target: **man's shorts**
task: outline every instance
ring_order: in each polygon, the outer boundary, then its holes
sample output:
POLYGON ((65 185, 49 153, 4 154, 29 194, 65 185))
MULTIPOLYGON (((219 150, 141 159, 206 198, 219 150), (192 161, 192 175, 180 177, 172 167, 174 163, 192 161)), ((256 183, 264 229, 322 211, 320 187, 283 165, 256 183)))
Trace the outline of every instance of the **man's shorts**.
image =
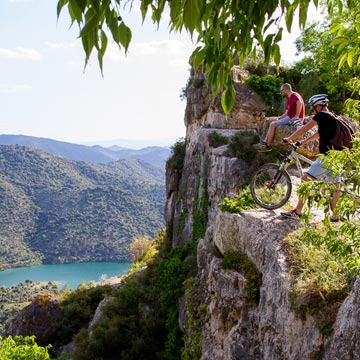
POLYGON ((323 158, 322 157, 318 157, 311 165, 308 170, 307 173, 308 175, 317 180, 324 180, 331 183, 337 183, 341 181, 341 180, 340 176, 335 178, 334 174, 331 169, 326 167, 323 162, 323 158))
POLYGON ((272 122, 275 126, 276 127, 280 125, 290 125, 288 126, 295 125, 302 125, 302 120, 299 118, 297 118, 292 121, 291 120, 289 116, 286 116, 286 117, 279 119, 276 120, 272 122))

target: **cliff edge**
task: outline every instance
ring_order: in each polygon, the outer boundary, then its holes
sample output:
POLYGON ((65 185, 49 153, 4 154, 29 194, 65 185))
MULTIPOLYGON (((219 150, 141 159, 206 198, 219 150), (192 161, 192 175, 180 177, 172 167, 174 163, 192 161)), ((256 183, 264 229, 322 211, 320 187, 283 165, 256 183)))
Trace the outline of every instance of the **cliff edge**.
MULTIPOLYGON (((215 131, 225 136, 230 136, 244 129, 259 132, 264 121, 265 103, 243 84, 239 83, 236 89, 237 96, 234 109, 227 118, 222 111, 219 101, 212 101, 206 86, 190 87, 187 94, 188 100, 185 121, 187 126, 185 159, 182 171, 175 174, 167 170, 167 187, 166 220, 173 230, 172 244, 182 246, 191 240, 207 219, 203 234, 198 243, 197 254, 198 274, 194 280, 192 303, 206 306, 201 329, 202 360, 265 359, 360 359, 358 331, 360 312, 359 296, 360 282, 356 281, 350 293, 345 300, 336 304, 336 314, 329 321, 330 331, 324 332, 318 325, 318 314, 307 311, 300 317, 291 303, 290 294, 293 277, 283 244, 284 237, 298 228, 302 223, 281 219, 279 215, 280 210, 270 211, 262 209, 244 211, 240 214, 231 214, 220 210, 218 204, 226 197, 230 197, 237 192, 241 184, 247 183, 256 164, 250 164, 238 158, 228 157, 227 146, 211 147, 208 135, 215 131), (241 252, 255 268, 259 278, 254 298, 249 300, 249 279, 247 273, 222 268, 221 262, 225 254, 232 251, 241 252)), ((191 310, 184 299, 180 304, 180 323, 183 330, 189 335, 193 330, 188 326, 191 310)), ((323 214, 315 211, 313 222, 320 221, 323 214)), ((279 144, 282 134, 278 134, 274 142, 279 144)))

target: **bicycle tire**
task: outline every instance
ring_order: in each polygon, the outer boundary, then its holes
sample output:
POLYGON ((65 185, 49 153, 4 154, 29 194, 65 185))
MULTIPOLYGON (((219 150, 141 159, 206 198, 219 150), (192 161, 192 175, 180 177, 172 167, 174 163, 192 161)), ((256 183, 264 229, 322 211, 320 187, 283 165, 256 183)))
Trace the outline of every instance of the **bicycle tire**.
POLYGON ((281 170, 278 164, 269 163, 260 166, 253 176, 250 183, 250 191, 255 202, 261 207, 270 210, 276 209, 281 207, 289 200, 292 190, 292 185, 290 176, 286 170, 281 170))

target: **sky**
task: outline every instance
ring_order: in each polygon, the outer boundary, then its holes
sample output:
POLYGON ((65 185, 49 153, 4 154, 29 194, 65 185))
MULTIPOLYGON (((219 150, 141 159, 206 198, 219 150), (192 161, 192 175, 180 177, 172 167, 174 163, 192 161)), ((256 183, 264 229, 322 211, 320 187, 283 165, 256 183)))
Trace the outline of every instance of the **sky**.
MULTIPOLYGON (((0 0, 0 134, 19 134, 40 137, 81 144, 121 145, 119 139, 128 140, 128 147, 139 147, 151 145, 170 145, 185 135, 184 116, 186 101, 181 101, 180 95, 189 77, 189 58, 195 46, 188 34, 169 34, 167 21, 163 22, 159 29, 150 21, 142 24, 140 12, 135 5, 131 11, 124 9, 121 15, 133 32, 132 39, 127 56, 109 41, 108 50, 104 60, 104 71, 102 77, 95 52, 84 70, 85 58, 76 25, 70 28, 70 21, 65 8, 57 21, 56 8, 57 0, 0 0)), ((292 34, 285 34, 282 49, 283 62, 292 62, 295 58, 295 47, 293 43, 300 31, 295 30, 292 34)))

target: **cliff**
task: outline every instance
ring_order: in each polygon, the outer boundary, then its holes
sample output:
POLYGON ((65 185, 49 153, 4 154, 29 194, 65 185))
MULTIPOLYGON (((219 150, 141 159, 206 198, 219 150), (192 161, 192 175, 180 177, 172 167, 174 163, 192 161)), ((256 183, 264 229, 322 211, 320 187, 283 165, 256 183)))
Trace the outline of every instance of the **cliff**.
MULTIPOLYGON (((249 141, 265 131, 268 119, 263 118, 266 106, 258 96, 241 83, 237 84, 235 108, 226 118, 217 99, 213 100, 201 74, 195 74, 187 90, 188 101, 185 116, 187 128, 185 147, 180 143, 178 157, 167 163, 165 219, 167 227, 166 236, 154 240, 156 257, 120 286, 118 293, 108 289, 81 289, 65 301, 64 313, 71 314, 60 323, 65 324, 66 338, 61 338, 61 331, 52 336, 56 353, 75 351, 75 359, 135 359, 248 360, 314 360, 359 359, 360 282, 357 278, 351 287, 327 301, 319 290, 309 293, 303 303, 294 302, 293 284, 297 274, 293 266, 295 261, 289 252, 287 240, 289 236, 298 237, 302 226, 300 222, 280 219, 280 210, 253 209, 234 214, 222 211, 218 204, 226 197, 233 198, 248 181, 264 155, 254 152, 249 141), (237 144, 244 156, 231 156, 230 145, 215 146, 212 137, 216 132, 220 138, 231 138, 239 133, 246 134, 237 144)), ((37 339, 48 334, 42 332, 35 315, 40 314, 52 324, 51 310, 58 316, 57 301, 50 307, 47 302, 36 301, 21 313, 8 327, 12 335, 34 333, 38 328, 37 339)), ((281 138, 294 130, 285 126, 277 130, 274 147, 281 150, 281 138)), ((311 224, 318 225, 323 217, 322 211, 313 209, 311 224)), ((315 146, 307 149, 310 154, 314 153, 315 146)), ((292 176, 295 183, 300 180, 292 176)))
MULTIPOLYGON (((261 133, 264 120, 265 104, 244 85, 239 83, 236 89, 236 102, 233 111, 226 118, 218 101, 212 101, 206 86, 190 87, 187 94, 188 98, 185 120, 187 126, 185 163, 181 173, 167 173, 167 187, 166 222, 173 229, 172 245, 184 245, 197 235, 202 233, 197 250, 198 272, 192 290, 192 306, 186 305, 186 299, 181 300, 180 323, 182 328, 189 336, 194 329, 189 328, 189 319, 193 316, 191 307, 203 304, 206 308, 201 327, 202 360, 263 359, 358 359, 360 342, 358 337, 360 308, 358 298, 360 284, 357 280, 345 301, 335 303, 332 309, 335 314, 327 314, 328 309, 315 313, 307 310, 300 316, 291 303, 290 294, 293 277, 283 244, 284 237, 301 226, 299 222, 282 220, 279 215, 280 210, 270 211, 260 209, 244 211, 240 214, 232 214, 221 211, 218 206, 220 201, 237 193, 240 185, 248 182, 255 164, 249 164, 237 158, 228 157, 227 146, 215 148, 209 144, 209 134, 215 131, 227 137, 246 128, 261 133), (245 272, 222 269, 221 262, 225 254, 232 251, 239 252, 254 266, 259 278, 254 299, 249 298, 249 276, 245 272), (326 318, 327 332, 319 326, 319 317, 326 318)), ((278 133, 274 144, 279 146, 283 133, 278 133)), ((321 220, 322 212, 315 212, 314 222, 321 220)), ((281 132, 292 131, 283 128, 281 132)))

